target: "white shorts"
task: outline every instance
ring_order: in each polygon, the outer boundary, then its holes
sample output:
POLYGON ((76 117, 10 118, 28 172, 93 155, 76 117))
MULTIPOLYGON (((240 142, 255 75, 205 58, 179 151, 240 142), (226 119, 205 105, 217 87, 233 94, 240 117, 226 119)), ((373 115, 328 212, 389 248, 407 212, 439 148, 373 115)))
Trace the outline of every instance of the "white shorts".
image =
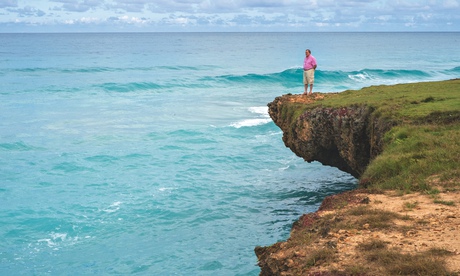
POLYGON ((314 82, 314 75, 315 71, 314 69, 310 69, 303 72, 303 83, 306 84, 313 84, 314 82))

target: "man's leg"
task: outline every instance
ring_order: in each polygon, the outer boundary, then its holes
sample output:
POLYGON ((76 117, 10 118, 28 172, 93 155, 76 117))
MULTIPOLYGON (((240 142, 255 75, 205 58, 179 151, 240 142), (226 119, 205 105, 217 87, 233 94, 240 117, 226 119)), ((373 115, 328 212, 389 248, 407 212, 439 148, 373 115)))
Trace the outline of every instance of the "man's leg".
POLYGON ((313 84, 310 84, 310 90, 309 94, 311 95, 312 94, 313 84))

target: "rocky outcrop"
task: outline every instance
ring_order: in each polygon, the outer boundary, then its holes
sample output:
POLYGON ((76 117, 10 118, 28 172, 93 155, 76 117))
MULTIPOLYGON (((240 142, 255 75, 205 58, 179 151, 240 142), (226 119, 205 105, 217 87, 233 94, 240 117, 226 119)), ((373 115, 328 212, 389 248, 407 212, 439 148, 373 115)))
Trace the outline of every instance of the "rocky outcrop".
MULTIPOLYGON (((255 252, 262 275, 457 275, 460 271, 460 257, 455 237, 460 234, 456 204, 458 200, 458 169, 449 165, 456 157, 457 150, 451 148, 453 152, 441 168, 438 172, 424 175, 426 183, 435 185, 438 199, 433 200, 432 195, 414 185, 413 191, 418 193, 401 197, 400 191, 386 190, 373 185, 369 171, 365 172, 371 162, 381 162, 383 159, 373 160, 379 155, 391 161, 393 156, 384 151, 384 144, 401 143, 395 134, 388 133, 395 125, 408 126, 421 132, 434 129, 438 124, 451 126, 444 128, 436 128, 439 132, 436 136, 451 135, 457 138, 458 128, 453 126, 459 121, 457 80, 431 83, 429 91, 439 91, 442 96, 443 106, 448 107, 440 110, 439 105, 426 106, 437 100, 433 96, 419 95, 422 90, 412 85, 400 85, 380 90, 369 89, 349 97, 331 93, 306 96, 289 94, 277 98, 268 104, 270 117, 283 132, 283 141, 292 151, 307 162, 318 161, 325 165, 334 166, 358 178, 360 187, 377 189, 358 189, 325 198, 321 206, 316 212, 303 215, 294 223, 288 240, 278 242, 270 246, 256 247, 255 252), (418 116, 402 116, 400 111, 408 109, 421 111, 418 116), (394 102, 394 93, 402 93, 410 98, 394 102), (451 213, 443 215, 447 207, 439 208, 439 202, 446 203, 451 213), (453 178, 439 179, 444 173, 453 178), (410 207, 409 202, 417 202, 417 207, 410 207), (344 101, 357 103, 340 105, 344 101), (444 237, 435 237, 440 234, 449 233, 444 237), (440 219, 442 223, 430 221, 440 219), (422 225, 420 221, 431 222, 422 225), (435 257, 432 252, 440 252, 435 257), (433 111, 427 115, 427 109, 433 111), (408 213, 414 208, 414 213, 408 213)), ((433 160, 445 154, 445 150, 437 150, 444 143, 432 143, 429 147, 436 155, 433 160)))
MULTIPOLYGON (((321 105, 322 95, 318 94, 309 97, 289 94, 278 97, 272 102, 268 104, 270 116, 274 122, 283 132, 283 141, 294 153, 308 162, 318 161, 325 165, 333 166, 358 178, 362 175, 370 161, 383 151, 383 136, 394 124, 375 115, 372 107, 364 105, 358 105, 338 107, 326 107, 321 105)), ((304 271, 300 267, 306 268, 316 257, 315 252, 320 252, 311 244, 297 241, 297 234, 306 232, 325 238, 329 235, 331 221, 323 221, 320 215, 329 203, 334 202, 338 204, 356 202, 360 203, 364 199, 352 192, 343 194, 337 198, 334 196, 327 198, 317 212, 303 215, 294 225, 291 231, 291 237, 285 242, 279 242, 271 246, 254 248, 261 271, 260 275, 336 275, 321 272, 311 274, 304 271)), ((336 242, 330 239, 325 241, 324 248, 328 248, 327 242, 336 242)), ((326 255, 334 255, 328 251, 326 255)))
MULTIPOLYGON (((460 275, 460 242, 457 238, 460 234, 460 209, 454 205, 446 205, 442 207, 424 192, 402 195, 395 191, 387 191, 376 194, 369 193, 365 188, 327 197, 316 212, 302 215, 294 224, 288 240, 278 242, 270 246, 254 248, 261 269, 260 276, 272 276, 276 275, 291 276, 305 275, 312 276, 376 275, 460 275), (411 210, 408 206, 407 202, 417 202, 417 207, 411 210)), ((460 190, 437 194, 445 200, 460 203, 460 190)))
POLYGON ((278 127, 283 131, 283 141, 294 153, 308 162, 318 161, 325 165, 333 166, 354 176, 359 177, 373 158, 382 152, 382 140, 383 136, 395 123, 383 119, 373 115, 373 108, 365 105, 358 105, 335 108, 319 106, 316 101, 321 100, 321 95, 309 98, 299 95, 285 95, 277 98, 272 102, 268 104, 270 116, 278 127))

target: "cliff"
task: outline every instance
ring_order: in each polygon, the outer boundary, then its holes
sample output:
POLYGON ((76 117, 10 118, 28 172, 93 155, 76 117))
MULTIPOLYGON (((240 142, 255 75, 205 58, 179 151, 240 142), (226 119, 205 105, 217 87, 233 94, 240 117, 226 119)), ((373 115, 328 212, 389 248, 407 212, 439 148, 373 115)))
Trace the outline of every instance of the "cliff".
POLYGON ((374 116, 372 107, 364 105, 354 105, 346 107, 325 107, 313 105, 307 109, 299 116, 295 118, 295 113, 300 111, 296 105, 301 104, 306 106, 322 99, 321 95, 316 94, 314 98, 309 98, 299 95, 287 95, 278 97, 272 102, 268 104, 270 116, 276 125, 280 127, 283 132, 283 141, 294 153, 308 162, 318 161, 325 165, 333 166, 356 177, 360 177, 371 160, 381 153, 383 148, 382 137, 396 123, 380 119, 374 116))
POLYGON ((456 207, 460 200, 460 79, 447 81, 389 86, 375 86, 356 91, 322 94, 316 93, 312 96, 294 95, 289 94, 278 97, 268 105, 271 118, 283 132, 283 141, 294 153, 308 162, 317 161, 349 173, 359 179, 359 189, 326 198, 317 212, 303 215, 293 225, 289 239, 270 246, 254 248, 263 275, 458 275, 460 271, 460 243, 456 237, 460 236, 460 210, 456 207))

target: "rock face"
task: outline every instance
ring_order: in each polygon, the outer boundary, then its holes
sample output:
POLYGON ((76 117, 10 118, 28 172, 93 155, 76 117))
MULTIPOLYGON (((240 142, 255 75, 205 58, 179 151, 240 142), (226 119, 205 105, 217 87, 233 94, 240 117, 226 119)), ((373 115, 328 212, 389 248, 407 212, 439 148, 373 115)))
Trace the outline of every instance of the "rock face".
MULTIPOLYGON (((374 116, 372 108, 364 105, 360 105, 336 108, 322 107, 316 107, 308 108, 309 103, 315 103, 315 98, 308 98, 298 95, 285 95, 277 98, 272 102, 268 104, 270 117, 283 132, 283 141, 294 153, 308 162, 318 161, 325 165, 333 166, 354 176, 359 177, 373 158, 382 152, 382 136, 395 124, 374 116)), ((316 95, 316 100, 321 99, 321 95, 316 95)))
MULTIPOLYGON (((356 105, 337 108, 325 107, 318 105, 323 97, 317 94, 311 98, 299 95, 285 95, 277 98, 272 102, 268 104, 270 117, 283 132, 283 141, 294 153, 308 162, 318 161, 325 165, 333 166, 358 178, 362 175, 370 161, 383 151, 383 136, 394 124, 373 114, 374 109, 365 105, 356 105)), ((261 275, 300 275, 293 272, 296 265, 294 260, 306 259, 306 255, 299 250, 293 252, 290 248, 298 248, 290 244, 295 242, 292 236, 296 231, 296 225, 302 224, 300 232, 305 231, 305 225, 313 224, 320 218, 317 212, 302 216, 291 231, 291 238, 286 242, 279 242, 269 247, 256 247, 255 252, 259 260, 258 264, 261 268, 261 275)), ((308 275, 333 275, 317 273, 308 275)), ((312 248, 305 248, 301 250, 313 250, 312 248)), ((343 202, 343 198, 337 201, 343 202)))
MULTIPOLYGON (((254 248, 262 275, 447 275, 460 273, 460 261, 456 239, 459 230, 458 215, 454 214, 458 209, 451 203, 458 202, 458 188, 452 195, 452 184, 459 183, 455 168, 455 177, 441 181, 436 174, 425 176, 427 181, 440 188, 438 196, 450 203, 449 212, 442 224, 444 228, 430 229, 441 225, 431 220, 443 217, 442 213, 448 207, 439 207, 439 203, 424 191, 416 195, 412 194, 403 199, 398 191, 385 190, 359 189, 327 197, 316 212, 302 215, 293 225, 289 239, 267 246, 254 248), (422 203, 412 214, 408 214, 408 201, 422 203), (434 250, 445 247, 450 253, 442 256, 433 256, 434 250), (390 263, 374 254, 396 254, 390 263), (437 265, 436 272, 426 270, 428 262, 437 265), (431 234, 439 237, 440 233, 449 235, 438 239, 442 243, 436 243, 431 234), (407 257, 417 256, 420 260, 408 261, 407 257), (402 272, 402 267, 408 267, 407 272, 402 272), (416 264, 423 264, 415 271, 416 264), (420 221, 431 222, 422 225, 420 221)), ((270 117, 282 131, 284 144, 307 162, 318 161, 325 165, 334 166, 359 178, 359 186, 364 187, 372 183, 372 179, 363 179, 363 175, 371 162, 385 150, 383 145, 396 139, 388 132, 397 125, 426 126, 430 127, 440 124, 454 124, 460 117, 458 110, 440 110, 439 106, 426 106, 437 99, 420 95, 421 100, 395 102, 394 93, 410 93, 419 95, 421 90, 411 84, 394 86, 388 91, 372 88, 347 98, 332 94, 325 95, 316 93, 312 96, 286 95, 277 98, 268 104, 270 117), (426 116, 406 117, 397 112, 405 108, 416 110, 423 103, 423 109, 432 108, 432 112, 426 116), (339 104, 346 101, 360 104, 339 104)), ((457 100, 458 90, 449 82, 432 83, 431 91, 440 91, 457 100)), ((453 127, 444 133, 453 134, 452 129, 459 130, 453 127)), ((434 143, 431 148, 446 144, 434 143)), ((459 106, 456 100, 452 106, 459 106)))

